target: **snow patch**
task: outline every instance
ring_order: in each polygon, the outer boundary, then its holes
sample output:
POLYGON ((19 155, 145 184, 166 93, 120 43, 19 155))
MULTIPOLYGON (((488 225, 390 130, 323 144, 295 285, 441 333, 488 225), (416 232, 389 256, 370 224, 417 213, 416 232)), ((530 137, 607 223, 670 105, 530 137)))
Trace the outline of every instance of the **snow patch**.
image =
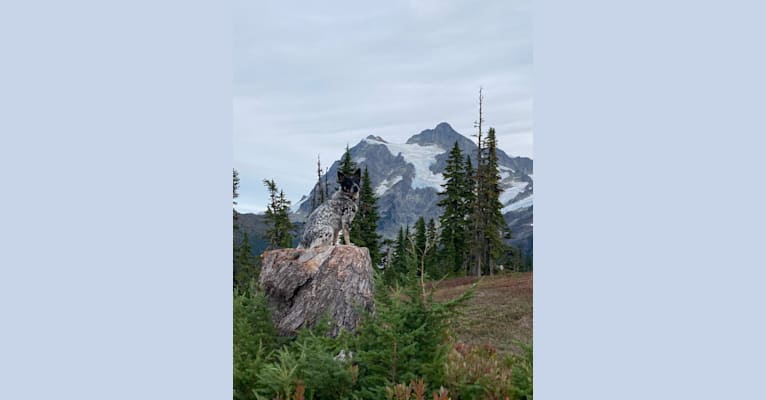
POLYGON ((302 204, 308 200, 309 200, 310 197, 304 195, 297 203, 293 204, 290 210, 291 213, 298 213, 300 208, 302 204))
POLYGON ((533 206, 533 195, 530 195, 501 209, 501 212, 504 214, 508 212, 533 206))
POLYGON ((406 162, 414 166, 415 170, 415 176, 412 182, 412 189, 431 187, 437 190, 441 190, 441 186, 445 181, 441 173, 435 174, 429 169, 431 165, 435 163, 437 156, 445 152, 441 147, 434 145, 423 146, 418 144, 401 144, 385 143, 385 145, 393 156, 401 154, 406 162))
POLYGON ((524 182, 516 181, 517 182, 512 182, 510 187, 504 189, 499 196, 499 200, 501 204, 505 205, 516 197, 518 194, 523 192, 528 185, 528 182, 524 182))
POLYGON ((386 193, 389 190, 397 183, 404 178, 401 176, 397 176, 392 179, 386 179, 378 185, 375 191, 376 195, 379 197, 386 193))

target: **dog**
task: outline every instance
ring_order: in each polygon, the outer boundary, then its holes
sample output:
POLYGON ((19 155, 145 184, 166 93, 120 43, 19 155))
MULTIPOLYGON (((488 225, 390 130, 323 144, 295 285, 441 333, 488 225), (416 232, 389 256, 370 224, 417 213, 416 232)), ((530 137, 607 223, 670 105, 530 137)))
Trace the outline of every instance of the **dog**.
POLYGON ((336 191, 331 198, 320 205, 309 216, 298 248, 311 248, 337 244, 341 229, 347 245, 351 245, 349 228, 358 209, 361 174, 361 170, 357 169, 352 176, 346 176, 339 171, 337 177, 341 189, 336 191))

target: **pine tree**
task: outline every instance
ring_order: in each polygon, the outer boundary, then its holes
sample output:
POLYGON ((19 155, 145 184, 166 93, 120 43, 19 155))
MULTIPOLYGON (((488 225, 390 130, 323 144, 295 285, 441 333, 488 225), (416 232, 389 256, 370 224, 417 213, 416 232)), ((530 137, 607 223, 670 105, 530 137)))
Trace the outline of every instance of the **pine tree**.
POLYGON ((473 264, 472 257, 473 253, 471 245, 475 227, 474 217, 474 213, 476 201, 476 171, 474 170, 470 155, 466 155, 465 164, 465 183, 462 194, 464 202, 463 208, 464 212, 465 232, 465 247, 463 250, 463 263, 459 271, 464 271, 466 276, 470 275, 470 268, 473 264))
POLYGON ((236 169, 233 169, 233 200, 234 198, 233 203, 235 205, 237 204, 236 200, 239 196, 238 190, 239 188, 240 180, 238 172, 236 169))
POLYGON ((466 193, 466 179, 462 153, 456 141, 447 159, 444 173, 445 183, 441 186, 445 189, 438 194, 442 197, 437 204, 444 209, 439 219, 441 227, 440 244, 440 258, 449 271, 460 271, 463 267, 466 249, 466 225, 465 218, 467 214, 465 197, 466 193))
POLYGON ((325 191, 323 187, 322 178, 322 173, 320 156, 318 153, 317 162, 317 175, 318 179, 314 189, 312 192, 312 205, 311 212, 315 209, 325 201, 325 191))
POLYGON ((349 176, 353 175, 357 168, 356 163, 352 161, 349 148, 347 144, 339 169, 339 173, 340 172, 344 174, 342 175, 349 176))
POLYGON ((264 180, 265 185, 269 191, 270 201, 266 211, 266 218, 270 226, 266 233, 266 239, 268 240, 270 249, 291 247, 293 239, 292 234, 294 227, 289 218, 290 201, 286 199, 284 192, 280 190, 277 195, 277 186, 273 180, 264 180))
POLYGON ((252 247, 248 235, 244 232, 241 244, 237 247, 235 245, 233 275, 234 273, 234 287, 245 292, 250 291, 253 282, 257 282, 259 273, 259 258, 253 256, 252 251, 252 247))
POLYGON ((404 267, 403 269, 406 279, 413 279, 415 275, 417 268, 417 256, 414 249, 412 245, 413 241, 413 235, 411 231, 409 226, 405 226, 404 233, 403 251, 404 267))
POLYGON ((367 168, 365 167, 361 183, 359 198, 359 206, 358 211, 355 216, 350 229, 351 240, 355 245, 368 248, 372 261, 373 265, 376 266, 381 262, 380 245, 381 236, 377 234, 377 228, 379 216, 377 209, 377 200, 374 193, 367 168))
POLYGON ((424 217, 420 216, 416 222, 414 226, 414 244, 416 251, 416 255, 422 254, 426 248, 427 242, 427 238, 426 225, 424 217))
POLYGON ((410 280, 414 277, 414 273, 416 269, 416 264, 413 250, 410 244, 410 236, 409 227, 400 227, 396 241, 394 244, 392 260, 389 267, 384 273, 384 282, 388 285, 402 284, 410 280))
MULTIPOLYGON (((238 189, 239 191, 240 180, 238 172, 236 169, 233 169, 233 205, 237 206, 237 202, 236 200, 239 196, 238 189)), ((237 218, 237 214, 236 209, 233 209, 233 216, 236 221, 237 218)), ((235 228, 236 230, 236 226, 235 224, 235 228)))
POLYGON ((279 338, 271 320, 271 315, 266 298, 263 293, 235 290, 233 296, 233 383, 233 400, 254 400, 256 397, 252 391, 258 384, 257 373, 264 365, 269 354, 277 348, 279 343, 279 338))
MULTIPOLYGON (((394 289, 382 287, 375 291, 375 314, 366 314, 358 327, 356 341, 357 358, 359 367, 360 399, 376 399, 385 398, 385 387, 401 382, 405 382, 422 377, 432 386, 446 385, 445 378, 446 357, 450 349, 448 328, 457 308, 473 295, 473 288, 454 300, 444 303, 433 301, 433 289, 428 289, 422 281, 408 280, 402 287, 394 289)), ((407 235, 400 231, 402 236, 407 235)))
MULTIPOLYGON (((413 239, 413 243, 415 250, 414 254, 416 259, 426 264, 426 256, 433 244, 428 241, 428 235, 426 231, 426 220, 421 216, 415 223, 415 233, 413 239)), ((430 268, 424 268, 428 271, 431 272, 430 268)), ((420 271, 415 275, 420 276, 420 271)))
POLYGON ((482 138, 483 108, 483 95, 481 87, 479 93, 479 117, 475 124, 478 129, 477 135, 477 164, 474 176, 474 189, 475 197, 472 203, 471 224, 472 229, 470 236, 470 261, 472 265, 473 274, 477 276, 481 276, 486 246, 485 245, 484 229, 486 224, 486 202, 484 186, 485 180, 483 175, 485 172, 484 164, 486 159, 482 138))
POLYGON ((496 150, 497 145, 495 129, 490 127, 486 139, 487 160, 484 166, 486 172, 482 175, 485 181, 483 186, 486 206, 485 213, 485 229, 484 227, 486 245, 484 266, 486 265, 491 276, 493 273, 496 262, 502 255, 505 246, 502 239, 508 230, 507 225, 501 212, 502 204, 498 199, 502 190, 499 185, 500 180, 499 169, 496 150))
POLYGON ((441 279, 447 272, 439 263, 437 249, 437 243, 439 243, 438 231, 434 219, 431 217, 426 229, 426 241, 432 245, 432 247, 426 255, 426 270, 429 271, 431 278, 441 279))

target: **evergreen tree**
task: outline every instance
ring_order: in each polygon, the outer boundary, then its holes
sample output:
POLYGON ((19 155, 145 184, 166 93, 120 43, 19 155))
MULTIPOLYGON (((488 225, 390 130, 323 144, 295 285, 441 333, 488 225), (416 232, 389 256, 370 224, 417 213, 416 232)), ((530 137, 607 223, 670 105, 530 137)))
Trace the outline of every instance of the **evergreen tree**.
MULTIPOLYGON (((413 244, 415 248, 415 256, 417 260, 422 261, 426 264, 428 252, 433 243, 428 241, 428 235, 426 231, 426 220, 421 216, 415 223, 415 232, 413 240, 413 244)), ((431 272, 431 270, 427 264, 425 270, 431 272)), ((416 276, 420 276, 419 271, 416 276)))
POLYGON ((266 232, 266 239, 268 240, 270 249, 291 247, 293 239, 292 234, 294 227, 289 218, 290 201, 286 199, 284 192, 280 190, 277 195, 278 188, 273 180, 264 180, 265 185, 269 191, 270 201, 266 211, 266 218, 271 227, 266 232))
POLYGON ((439 243, 438 231, 434 219, 431 217, 426 229, 426 241, 431 244, 432 247, 426 255, 426 270, 429 271, 430 278, 438 279, 442 278, 448 271, 445 270, 439 262, 437 250, 437 243, 439 243))
POLYGON ((422 377, 433 387, 445 385, 445 367, 449 350, 449 321, 455 314, 457 308, 473 295, 473 288, 454 300, 444 303, 433 301, 433 289, 429 289, 421 282, 410 280, 402 288, 392 289, 383 287, 376 290, 375 295, 376 314, 365 314, 357 330, 356 343, 357 357, 359 368, 359 393, 361 399, 377 399, 386 398, 385 387, 401 382, 405 382, 422 377))
POLYGON ((340 165, 339 170, 343 175, 348 176, 352 176, 357 168, 356 163, 352 161, 349 148, 347 144, 345 152, 340 165))
POLYGON ((235 246, 233 276, 234 274, 234 287, 244 292, 250 291, 252 284, 258 280, 259 268, 259 258, 253 256, 252 251, 252 247, 247 233, 245 232, 241 243, 237 248, 235 246))
POLYGON ((470 261, 472 268, 472 273, 479 276, 485 273, 492 275, 498 259, 504 256, 505 248, 502 238, 509 235, 508 229, 501 211, 502 205, 499 200, 501 190, 499 185, 500 179, 497 155, 497 147, 495 128, 490 128, 484 140, 483 152, 475 174, 475 186, 473 202, 473 212, 471 216, 474 232, 470 246, 471 250, 470 261))
POLYGON ((473 176, 474 185, 473 190, 475 197, 472 203, 471 222, 470 244, 469 259, 470 264, 469 269, 474 275, 481 276, 485 250, 484 228, 486 216, 485 213, 486 206, 485 201, 483 185, 485 181, 483 175, 485 173, 484 164, 486 159, 482 141, 483 107, 483 97, 482 88, 479 89, 479 117, 475 124, 478 129, 477 134, 477 151, 476 160, 477 164, 475 172, 473 176))
POLYGON ((439 219, 441 227, 441 231, 439 247, 440 251, 440 258, 449 271, 460 271, 463 267, 466 249, 466 226, 465 217, 468 213, 466 198, 466 178, 462 152, 456 141, 447 159, 444 173, 445 183, 441 186, 445 189, 438 194, 441 198, 437 205, 445 209, 439 219))
POLYGON ((409 228, 400 227, 396 241, 393 250, 393 256, 389 267, 384 273, 384 280, 387 285, 401 284, 412 278, 412 274, 415 270, 415 261, 412 250, 410 246, 410 237, 409 228))
POLYGON ((435 221, 432 217, 429 221, 427 228, 427 238, 429 242, 436 243, 438 240, 438 232, 436 226, 435 221))
POLYGON ((242 291, 235 289, 233 299, 233 387, 234 391, 233 398, 237 400, 256 400, 253 390, 257 385, 257 373, 265 364, 269 353, 278 347, 278 335, 271 321, 271 316, 265 296, 261 293, 242 291))
POLYGON ((485 261, 483 264, 487 266, 490 275, 493 274, 496 262, 502 255, 505 246, 502 239, 508 232, 508 228, 501 211, 502 207, 499 197, 502 190, 499 185, 500 179, 499 169, 496 150, 497 145, 495 129, 490 127, 486 139, 487 160, 484 166, 486 172, 482 175, 485 181, 483 186, 486 206, 485 213, 485 261))
POLYGON ((472 260, 473 253, 471 243, 476 226, 474 220, 474 213, 476 202, 476 171, 474 170, 470 155, 466 155, 465 164, 465 183, 463 193, 464 205, 465 239, 466 245, 463 251, 463 264, 460 268, 460 271, 464 271, 466 276, 470 275, 470 266, 474 264, 472 260))
POLYGON ((418 258, 412 245, 413 241, 413 234, 412 234, 409 226, 405 226, 404 230, 403 255, 403 269, 405 276, 405 280, 408 280, 414 278, 415 271, 417 270, 417 262, 418 258))
POLYGON ((372 260, 373 266, 377 266, 381 262, 380 245, 381 236, 377 234, 377 228, 379 216, 377 209, 377 200, 374 193, 367 168, 365 167, 361 183, 359 198, 359 207, 350 228, 351 240, 355 245, 368 248, 372 260))
POLYGON ((236 169, 233 169, 233 200, 234 198, 233 203, 235 205, 237 204, 236 199, 239 195, 238 191, 239 187, 240 180, 238 172, 236 169))
POLYGON ((415 254, 419 256, 425 251, 427 243, 427 236, 426 225, 424 217, 420 216, 416 222, 414 226, 414 245, 416 250, 415 254))
POLYGON ((317 164, 317 175, 318 179, 313 191, 312 192, 312 205, 311 212, 315 209, 325 201, 325 193, 324 186, 322 182, 322 176, 321 161, 318 153, 317 164))
POLYGON ((465 164, 465 182, 463 194, 464 199, 465 203, 465 209, 469 214, 471 210, 473 210, 474 203, 476 196, 475 192, 476 188, 476 182, 475 180, 476 176, 475 172, 470 155, 466 155, 465 164))
MULTIPOLYGON (((239 191, 240 180, 238 172, 236 169, 233 169, 233 205, 237 205, 237 201, 236 200, 239 196, 238 189, 239 191)), ((235 221, 237 218, 237 214, 236 209, 233 209, 233 214, 235 221)), ((236 230, 236 226, 235 224, 235 228, 236 230)))

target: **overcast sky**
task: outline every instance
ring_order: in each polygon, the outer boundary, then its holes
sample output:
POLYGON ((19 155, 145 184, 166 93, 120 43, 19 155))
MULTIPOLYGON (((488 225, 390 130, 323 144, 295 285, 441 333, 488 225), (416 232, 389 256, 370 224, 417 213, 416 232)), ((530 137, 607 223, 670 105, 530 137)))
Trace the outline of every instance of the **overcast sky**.
POLYGON ((324 167, 340 157, 347 143, 352 147, 369 134, 378 135, 391 142, 403 143, 411 136, 445 121, 466 136, 474 133, 473 123, 478 117, 478 87, 484 87, 484 125, 496 128, 500 147, 510 155, 532 156, 532 26, 531 1, 447 1, 425 0, 374 2, 346 1, 314 2, 234 0, 233 89, 234 167, 240 172, 241 184, 238 211, 243 212, 264 211, 268 196, 261 180, 272 177, 294 204, 310 190, 316 178, 316 159, 319 152, 324 167))

